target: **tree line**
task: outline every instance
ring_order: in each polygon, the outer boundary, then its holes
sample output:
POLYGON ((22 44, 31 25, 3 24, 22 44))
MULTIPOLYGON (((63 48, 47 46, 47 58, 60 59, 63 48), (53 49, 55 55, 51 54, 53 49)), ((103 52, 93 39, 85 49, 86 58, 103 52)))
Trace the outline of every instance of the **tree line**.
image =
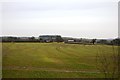
MULTIPOLYGON (((58 38, 57 36, 55 40, 48 40, 48 42, 60 42, 71 43, 75 44, 74 43, 78 44, 76 43, 80 44, 78 43, 87 44, 91 44, 89 43, 94 44, 100 44, 115 45, 120 45, 120 38, 116 38, 111 40, 103 39, 91 39, 77 38, 73 38, 65 37, 67 38, 63 37, 59 36, 58 38)), ((33 37, 35 36, 29 37, 14 37, 10 36, 8 37, 0 37, 1 42, 47 42, 47 40, 43 40, 43 39, 38 37, 38 38, 33 37)))

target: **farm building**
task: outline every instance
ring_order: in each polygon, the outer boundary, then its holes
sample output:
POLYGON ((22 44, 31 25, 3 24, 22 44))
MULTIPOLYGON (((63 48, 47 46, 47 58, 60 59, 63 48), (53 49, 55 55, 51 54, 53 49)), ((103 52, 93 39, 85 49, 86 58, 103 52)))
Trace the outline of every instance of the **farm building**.
POLYGON ((61 36, 59 35, 40 35, 39 38, 40 41, 43 42, 63 42, 63 40, 61 36))

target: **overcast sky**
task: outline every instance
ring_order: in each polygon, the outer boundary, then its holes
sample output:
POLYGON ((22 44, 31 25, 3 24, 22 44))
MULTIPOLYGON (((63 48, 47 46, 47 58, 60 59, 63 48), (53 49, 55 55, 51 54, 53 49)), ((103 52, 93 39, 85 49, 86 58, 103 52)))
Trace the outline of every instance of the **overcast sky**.
POLYGON ((52 34, 64 36, 82 38, 114 38, 118 36, 118 0, 23 0, 19 1, 17 0, 14 0, 10 1, 2 1, 2 3, 0 5, 2 7, 0 7, 2 26, 2 35, 5 36, 32 36, 47 35, 52 34))

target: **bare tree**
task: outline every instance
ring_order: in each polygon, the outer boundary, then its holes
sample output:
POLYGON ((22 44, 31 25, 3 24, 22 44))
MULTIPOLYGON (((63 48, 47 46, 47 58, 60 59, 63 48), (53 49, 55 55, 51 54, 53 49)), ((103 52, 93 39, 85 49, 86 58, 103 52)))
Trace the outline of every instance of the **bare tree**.
POLYGON ((96 41, 96 39, 92 39, 92 41, 91 41, 93 44, 94 45, 96 41))
POLYGON ((112 46, 112 51, 111 49, 112 53, 113 54, 111 54, 107 52, 104 52, 106 51, 100 48, 99 46, 98 51, 98 52, 96 56, 96 66, 98 70, 102 73, 103 73, 105 78, 118 78, 118 56, 119 58, 118 53, 118 47, 116 46, 112 46))

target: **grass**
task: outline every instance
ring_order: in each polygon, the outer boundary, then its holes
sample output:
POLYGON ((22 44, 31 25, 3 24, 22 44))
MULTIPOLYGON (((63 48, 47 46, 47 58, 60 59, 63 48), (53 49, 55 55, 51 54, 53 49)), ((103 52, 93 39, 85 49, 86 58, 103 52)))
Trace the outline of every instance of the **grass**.
POLYGON ((6 70, 2 73, 4 74, 8 77, 6 78, 22 78, 20 77, 24 78, 28 77, 29 78, 78 78, 82 77, 83 78, 92 78, 93 77, 94 79, 95 75, 97 77, 102 77, 102 75, 101 74, 91 73, 79 73, 73 72, 69 73, 63 72, 56 72, 42 71, 32 71, 18 70, 11 70, 13 71, 10 70, 6 70))
MULTIPOLYGON (((112 46, 104 45, 85 45, 73 44, 55 43, 2 43, 2 47, 3 63, 3 77, 6 78, 62 78, 70 78, 68 77, 77 78, 85 78, 89 77, 90 78, 94 77, 95 78, 104 77, 103 74, 99 73, 98 72, 96 68, 96 54, 98 53, 98 49, 105 51, 105 54, 110 55, 112 54, 113 50, 112 51, 112 46)), ((114 48, 117 49, 117 47, 114 48)))

